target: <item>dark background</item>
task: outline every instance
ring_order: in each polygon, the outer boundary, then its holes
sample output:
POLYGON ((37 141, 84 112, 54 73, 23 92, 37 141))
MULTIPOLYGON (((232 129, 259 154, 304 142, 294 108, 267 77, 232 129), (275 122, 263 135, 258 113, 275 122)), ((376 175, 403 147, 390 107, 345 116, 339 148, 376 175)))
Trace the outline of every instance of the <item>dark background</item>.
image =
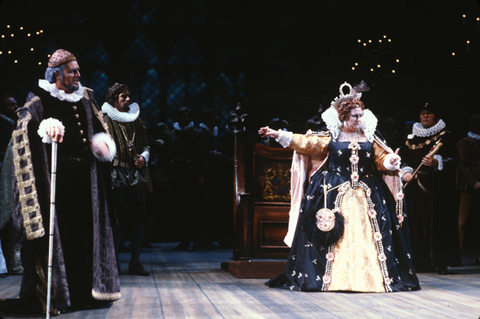
POLYGON ((251 129, 255 130, 275 116, 289 120, 291 131, 304 131, 304 123, 315 114, 320 103, 326 108, 337 94, 339 85, 345 81, 354 84, 364 79, 371 89, 361 100, 377 115, 393 115, 399 124, 409 120, 418 121, 419 108, 427 102, 438 107, 441 118, 460 136, 468 132, 468 116, 479 111, 480 30, 476 19, 480 15, 478 2, 473 0, 439 1, 422 1, 412 0, 384 1, 259 0, 255 1, 223 0, 170 1, 152 0, 130 1, 69 1, 5 0, 0 5, 0 35, 5 35, 0 44, 0 94, 14 93, 22 105, 29 87, 43 76, 49 54, 59 48, 67 49, 76 55, 82 70, 82 84, 94 89, 97 100, 101 105, 105 100, 106 89, 115 82, 123 82, 130 86, 134 99, 142 106, 142 115, 148 126, 160 121, 173 124, 176 111, 181 106, 190 106, 197 116, 202 109, 214 107, 219 112, 223 127, 226 115, 239 102, 247 109, 251 129), (351 70, 355 62, 360 63, 356 70, 351 70), (380 50, 378 39, 385 41, 380 50), (471 41, 467 52, 466 40, 471 41))

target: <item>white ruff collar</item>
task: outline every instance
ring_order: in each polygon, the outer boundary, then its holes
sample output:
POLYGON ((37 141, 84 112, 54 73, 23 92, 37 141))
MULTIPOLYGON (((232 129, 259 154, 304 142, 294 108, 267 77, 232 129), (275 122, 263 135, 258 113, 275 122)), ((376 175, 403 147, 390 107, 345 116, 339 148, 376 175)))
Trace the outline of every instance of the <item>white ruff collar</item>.
POLYGON ((39 87, 50 93, 51 95, 52 96, 62 101, 73 102, 77 102, 83 98, 84 93, 84 89, 82 85, 80 83, 78 89, 72 93, 67 93, 63 90, 57 88, 55 83, 50 83, 46 80, 42 79, 40 79, 38 83, 39 87))
POLYGON ((435 125, 429 128, 425 129, 421 123, 419 122, 415 123, 412 128, 412 132, 415 136, 422 137, 427 137, 438 134, 439 133, 444 130, 446 126, 445 122, 441 119, 435 125))
POLYGON ((176 121, 173 125, 175 130, 180 132, 185 131, 186 131, 190 130, 194 128, 194 123, 192 120, 188 125, 184 127, 180 127, 179 123, 177 122, 176 121))
POLYGON ((468 138, 469 137, 476 140, 480 140, 480 135, 477 134, 472 132, 468 132, 467 136, 468 134, 468 138))
MULTIPOLYGON (((338 117, 338 113, 334 107, 330 107, 324 112, 323 112, 321 116, 327 127, 331 133, 333 139, 337 139, 340 132, 343 126, 338 117)), ((369 142, 373 142, 373 136, 375 132, 378 120, 373 113, 369 110, 365 108, 360 128, 369 142)))
POLYGON ((106 102, 102 105, 102 112, 106 114, 113 120, 119 122, 131 122, 135 121, 138 117, 140 113, 140 109, 138 104, 137 103, 133 103, 129 105, 129 110, 126 112, 121 112, 114 108, 113 106, 106 102))

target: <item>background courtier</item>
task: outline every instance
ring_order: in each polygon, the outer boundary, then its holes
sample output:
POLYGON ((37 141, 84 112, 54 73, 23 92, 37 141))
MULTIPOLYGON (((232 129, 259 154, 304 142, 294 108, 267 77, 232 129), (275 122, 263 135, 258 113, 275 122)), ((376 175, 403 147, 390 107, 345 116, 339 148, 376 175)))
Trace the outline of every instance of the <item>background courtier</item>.
POLYGON ((127 234, 130 229, 132 234, 131 257, 128 270, 129 274, 147 276, 150 275, 143 267, 139 260, 141 247, 144 236, 144 232, 146 217, 146 205, 145 190, 147 185, 151 185, 146 165, 149 159, 150 150, 147 139, 146 129, 140 117, 140 106, 136 103, 130 104, 130 93, 127 85, 116 83, 108 89, 107 100, 101 108, 115 142, 117 150, 113 163, 112 177, 117 215, 120 222, 115 228, 115 247, 118 255, 121 233, 127 234))
POLYGON ((456 152, 450 131, 447 130, 445 122, 437 116, 438 110, 426 103, 420 110, 420 122, 415 123, 402 148, 400 153, 403 162, 402 175, 407 185, 405 189, 411 234, 414 266, 420 272, 437 271, 441 274, 446 274, 448 266, 460 266, 460 259, 458 237, 458 202, 455 187, 455 156, 456 152), (434 156, 426 156, 438 141, 443 145, 434 156), (416 175, 411 174, 421 165, 416 175))

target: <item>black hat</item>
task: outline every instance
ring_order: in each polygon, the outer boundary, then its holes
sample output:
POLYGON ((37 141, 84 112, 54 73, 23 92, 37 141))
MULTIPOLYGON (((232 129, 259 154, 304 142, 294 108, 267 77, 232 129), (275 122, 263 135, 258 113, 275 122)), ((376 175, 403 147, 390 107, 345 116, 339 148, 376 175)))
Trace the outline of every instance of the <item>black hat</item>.
POLYGON ((422 110, 427 110, 427 111, 436 115, 437 115, 438 111, 438 108, 433 105, 429 104, 430 103, 425 103, 423 107, 421 108, 420 112, 424 111, 422 110))

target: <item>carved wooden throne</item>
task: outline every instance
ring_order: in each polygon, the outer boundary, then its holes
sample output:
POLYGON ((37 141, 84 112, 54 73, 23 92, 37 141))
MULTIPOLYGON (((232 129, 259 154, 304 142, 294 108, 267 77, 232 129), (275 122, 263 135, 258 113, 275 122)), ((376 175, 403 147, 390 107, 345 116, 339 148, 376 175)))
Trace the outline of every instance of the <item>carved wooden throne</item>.
POLYGON ((244 133, 240 133, 235 136, 234 157, 234 242, 232 262, 222 263, 222 268, 240 278, 269 278, 283 271, 290 248, 282 241, 287 233, 290 204, 290 170, 293 153, 290 149, 268 147, 249 141, 244 133))

